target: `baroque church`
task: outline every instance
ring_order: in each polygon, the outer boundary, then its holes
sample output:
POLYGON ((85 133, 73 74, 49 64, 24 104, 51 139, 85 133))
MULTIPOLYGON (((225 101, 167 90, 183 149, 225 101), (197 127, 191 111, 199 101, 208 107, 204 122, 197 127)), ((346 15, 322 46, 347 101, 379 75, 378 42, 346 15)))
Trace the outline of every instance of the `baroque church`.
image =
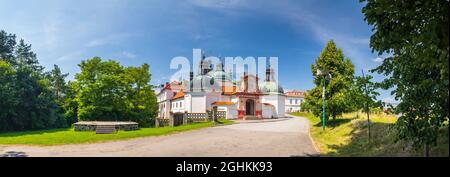
POLYGON ((187 117, 194 118, 202 117, 206 118, 213 109, 216 109, 220 118, 231 119, 242 119, 247 120, 252 119, 277 118, 285 116, 285 96, 283 88, 276 82, 274 75, 274 70, 270 66, 266 69, 265 78, 260 87, 260 81, 258 76, 245 73, 237 81, 233 81, 233 76, 231 72, 225 72, 222 62, 218 64, 213 68, 211 62, 203 57, 199 65, 199 72, 196 76, 191 71, 189 81, 175 81, 165 84, 157 95, 159 110, 157 122, 163 120, 172 125, 183 124, 182 120, 187 117))

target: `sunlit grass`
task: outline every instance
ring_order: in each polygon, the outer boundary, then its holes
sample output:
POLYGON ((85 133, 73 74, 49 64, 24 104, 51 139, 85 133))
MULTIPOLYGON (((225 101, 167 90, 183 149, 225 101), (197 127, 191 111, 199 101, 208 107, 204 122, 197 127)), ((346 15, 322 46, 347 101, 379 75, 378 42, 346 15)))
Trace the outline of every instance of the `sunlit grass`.
POLYGON ((74 128, 56 129, 49 130, 31 131, 16 132, 6 133, 0 133, 0 144, 15 144, 38 145, 58 145, 67 144, 90 143, 107 141, 127 139, 140 137, 165 135, 173 133, 209 127, 216 125, 225 125, 233 123, 233 121, 227 120, 219 120, 219 123, 214 124, 213 122, 196 123, 174 127, 146 128, 142 128, 138 130, 134 131, 119 131, 115 134, 97 134, 93 131, 85 132, 74 131, 74 128))
MULTIPOLYGON (((367 118, 365 113, 350 113, 342 115, 342 117, 336 119, 336 123, 329 119, 325 131, 322 130, 321 122, 320 118, 316 117, 310 113, 299 113, 293 113, 293 115, 305 117, 311 122, 311 134, 322 155, 327 156, 413 156, 422 156, 422 150, 413 148, 411 143, 404 141, 395 141, 395 131, 392 127, 397 120, 395 116, 382 113, 370 115, 371 127, 371 140, 369 144, 368 127, 367 118)), ((432 148, 431 153, 432 156, 449 156, 448 129, 443 128, 440 133, 440 137, 438 140, 438 146, 432 148)))

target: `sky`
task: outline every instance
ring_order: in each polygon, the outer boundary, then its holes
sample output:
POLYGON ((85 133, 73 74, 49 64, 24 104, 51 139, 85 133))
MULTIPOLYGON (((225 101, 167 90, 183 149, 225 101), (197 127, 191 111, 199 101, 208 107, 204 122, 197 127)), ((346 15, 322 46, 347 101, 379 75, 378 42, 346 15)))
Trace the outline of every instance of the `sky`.
MULTIPOLYGON (((161 84, 167 82, 176 71, 169 68, 172 57, 183 56, 192 59, 193 48, 199 48, 205 51, 207 55, 222 56, 231 56, 278 57, 278 81, 286 89, 308 90, 314 87, 310 67, 318 57, 328 40, 334 40, 339 48, 343 50, 345 56, 354 63, 356 75, 361 75, 361 70, 368 70, 380 65, 383 59, 372 52, 369 46, 372 27, 365 22, 361 10, 364 5, 357 0, 336 1, 332 0, 205 0, 79 0, 75 1, 63 0, 42 0, 36 1, 14 0, 0 0, 0 29, 14 34, 31 44, 41 64, 50 70, 56 63, 65 72, 70 74, 68 79, 72 79, 79 70, 77 65, 83 60, 98 56, 104 59, 114 59, 127 66, 137 66, 147 62, 150 66, 152 77, 152 84, 161 84)), ((388 91, 383 91, 379 99, 388 102, 394 102, 388 91)), ((376 82, 384 77, 374 74, 376 82)))

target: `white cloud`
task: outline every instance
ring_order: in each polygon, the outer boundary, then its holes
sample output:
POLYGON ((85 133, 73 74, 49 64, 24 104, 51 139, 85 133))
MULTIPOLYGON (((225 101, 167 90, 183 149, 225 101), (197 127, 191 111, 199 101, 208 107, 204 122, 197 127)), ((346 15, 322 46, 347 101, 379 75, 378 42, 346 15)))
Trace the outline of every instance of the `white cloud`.
POLYGON ((132 36, 133 35, 122 33, 120 34, 112 34, 105 37, 101 38, 94 39, 88 42, 86 46, 87 47, 93 47, 102 46, 104 45, 117 43, 119 41, 127 38, 132 36))
POLYGON ((347 24, 340 24, 344 27, 333 27, 337 22, 330 21, 329 18, 323 17, 322 14, 316 12, 304 5, 292 4, 294 3, 288 1, 287 3, 278 3, 272 4, 272 8, 277 9, 272 11, 281 18, 287 21, 295 29, 300 33, 304 33, 306 29, 310 31, 312 35, 316 40, 324 45, 330 40, 333 40, 339 48, 342 48, 345 56, 350 58, 357 67, 366 66, 373 56, 369 47, 370 41, 370 36, 366 36, 362 34, 358 34, 351 31, 352 29, 343 26, 347 24))
POLYGON ((96 39, 94 40, 93 40, 87 43, 89 44, 85 45, 88 47, 93 47, 100 46, 105 44, 105 41, 104 40, 96 39))
POLYGON ((372 60, 373 61, 377 63, 381 63, 385 60, 384 59, 380 57, 377 57, 372 60))
POLYGON ((75 60, 79 60, 83 58, 83 52, 81 51, 77 51, 75 52, 69 53, 64 55, 57 58, 56 61, 64 61, 75 60))
POLYGON ((123 51, 122 54, 123 55, 129 58, 134 58, 137 56, 135 54, 125 51, 123 51))

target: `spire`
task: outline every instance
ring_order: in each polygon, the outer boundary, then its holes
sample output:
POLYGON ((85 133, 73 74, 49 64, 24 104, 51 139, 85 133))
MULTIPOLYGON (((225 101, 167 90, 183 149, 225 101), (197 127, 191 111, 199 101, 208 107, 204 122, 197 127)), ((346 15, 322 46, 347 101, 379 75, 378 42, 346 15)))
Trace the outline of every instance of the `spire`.
POLYGON ((269 62, 269 65, 267 69, 266 70, 266 80, 264 81, 275 81, 274 72, 274 71, 271 67, 269 62))

